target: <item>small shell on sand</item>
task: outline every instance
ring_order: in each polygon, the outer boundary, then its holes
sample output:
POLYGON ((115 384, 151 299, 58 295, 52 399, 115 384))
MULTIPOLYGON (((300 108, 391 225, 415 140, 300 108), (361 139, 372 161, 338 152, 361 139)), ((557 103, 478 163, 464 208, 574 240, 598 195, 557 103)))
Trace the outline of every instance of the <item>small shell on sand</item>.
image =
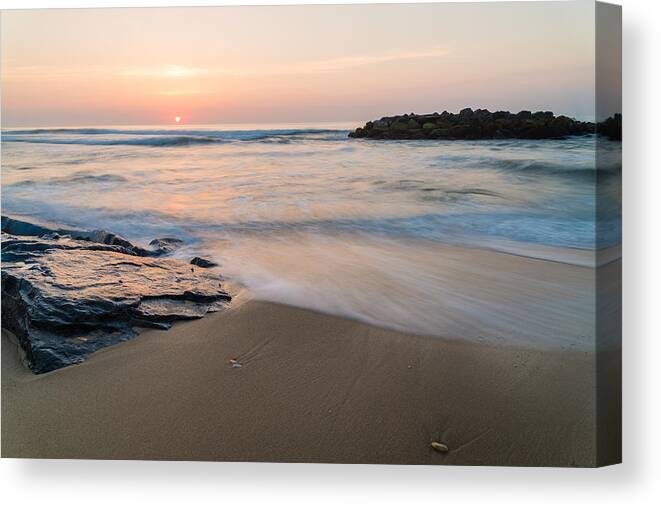
POLYGON ((236 359, 230 359, 229 362, 232 368, 241 368, 242 366, 241 362, 240 364, 236 359))
POLYGON ((447 445, 439 442, 435 441, 431 442, 431 447, 435 450, 439 452, 445 453, 449 451, 449 449, 447 445))

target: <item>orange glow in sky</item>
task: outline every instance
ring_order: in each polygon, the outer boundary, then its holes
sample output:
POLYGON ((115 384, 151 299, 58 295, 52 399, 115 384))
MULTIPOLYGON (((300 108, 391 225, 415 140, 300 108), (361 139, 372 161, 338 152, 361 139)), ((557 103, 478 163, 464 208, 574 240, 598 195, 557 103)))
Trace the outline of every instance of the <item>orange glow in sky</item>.
POLYGON ((1 21, 2 126, 144 124, 171 123, 176 110, 179 118, 194 118, 196 123, 255 123, 332 121, 362 121, 383 115, 410 112, 457 111, 464 107, 516 110, 539 109, 589 119, 594 113, 594 2, 498 2, 478 3, 286 6, 268 7, 57 9, 3 11, 1 21))

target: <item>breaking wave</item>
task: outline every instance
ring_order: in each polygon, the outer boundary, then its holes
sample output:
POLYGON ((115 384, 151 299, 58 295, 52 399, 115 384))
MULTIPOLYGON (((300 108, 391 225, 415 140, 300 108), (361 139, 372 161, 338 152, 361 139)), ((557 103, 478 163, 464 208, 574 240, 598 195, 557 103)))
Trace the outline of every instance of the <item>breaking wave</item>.
POLYGON ((51 128, 49 129, 17 129, 4 131, 2 137, 3 142, 15 142, 49 144, 116 146, 117 145, 166 147, 246 141, 261 142, 287 143, 294 139, 322 138, 331 139, 346 139, 346 131, 326 129, 227 130, 194 130, 172 129, 110 129, 88 128, 51 128))
POLYGON ((221 139, 207 137, 185 136, 161 136, 113 139, 53 138, 37 138, 13 136, 3 136, 3 140, 7 142, 15 142, 45 144, 88 145, 115 146, 115 145, 140 146, 152 146, 156 147, 175 146, 198 144, 220 143, 225 142, 221 139))

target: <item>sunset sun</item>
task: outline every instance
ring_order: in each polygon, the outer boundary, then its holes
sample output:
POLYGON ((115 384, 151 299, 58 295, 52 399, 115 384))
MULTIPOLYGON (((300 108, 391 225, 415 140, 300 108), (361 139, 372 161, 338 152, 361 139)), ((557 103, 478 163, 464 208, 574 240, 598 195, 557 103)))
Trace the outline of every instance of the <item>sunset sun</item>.
POLYGON ((175 116, 175 118, 174 118, 176 123, 180 123, 181 121, 181 117, 179 116, 175 116))

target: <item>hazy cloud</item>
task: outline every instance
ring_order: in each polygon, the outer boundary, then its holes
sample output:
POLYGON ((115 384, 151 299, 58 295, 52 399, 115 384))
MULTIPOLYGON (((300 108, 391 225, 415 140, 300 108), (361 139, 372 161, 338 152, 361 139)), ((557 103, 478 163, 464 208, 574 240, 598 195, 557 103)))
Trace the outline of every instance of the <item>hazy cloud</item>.
POLYGON ((162 64, 154 67, 126 68, 119 69, 117 73, 124 76, 159 78, 188 78, 202 76, 222 75, 233 76, 302 74, 313 74, 337 72, 366 65, 394 62, 406 60, 443 57, 449 53, 444 49, 433 49, 428 51, 412 52, 399 51, 378 55, 360 55, 310 61, 283 65, 271 65, 262 67, 239 69, 230 69, 222 67, 192 67, 174 64, 162 64))

